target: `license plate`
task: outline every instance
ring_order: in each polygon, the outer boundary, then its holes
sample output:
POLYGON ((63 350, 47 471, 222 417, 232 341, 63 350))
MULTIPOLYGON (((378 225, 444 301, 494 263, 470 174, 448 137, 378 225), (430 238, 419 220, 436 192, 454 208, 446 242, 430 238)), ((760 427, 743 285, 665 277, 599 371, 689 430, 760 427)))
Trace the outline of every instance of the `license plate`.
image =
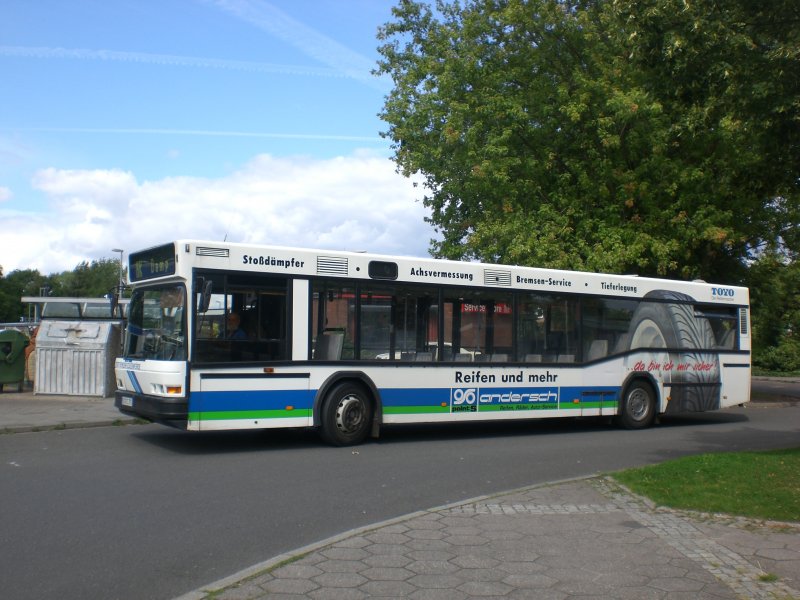
POLYGON ((131 397, 127 397, 123 396, 122 398, 121 396, 121 405, 127 407, 133 407, 134 401, 135 400, 131 397))

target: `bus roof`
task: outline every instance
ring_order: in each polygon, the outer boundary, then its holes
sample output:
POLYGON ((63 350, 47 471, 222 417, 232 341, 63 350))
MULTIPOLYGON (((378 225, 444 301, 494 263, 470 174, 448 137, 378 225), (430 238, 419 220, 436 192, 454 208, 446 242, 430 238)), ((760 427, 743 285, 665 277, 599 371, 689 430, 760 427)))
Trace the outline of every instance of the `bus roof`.
POLYGON ((183 239, 130 254, 129 276, 133 282, 166 278, 175 275, 189 279, 194 268, 237 272, 273 273, 296 277, 320 277, 459 286, 539 292, 641 298, 659 289, 687 294, 697 302, 736 305, 749 305, 749 291, 744 287, 645 277, 473 262, 343 251, 183 239), (140 266, 156 258, 162 260, 171 254, 175 261, 162 272, 144 274, 140 266))

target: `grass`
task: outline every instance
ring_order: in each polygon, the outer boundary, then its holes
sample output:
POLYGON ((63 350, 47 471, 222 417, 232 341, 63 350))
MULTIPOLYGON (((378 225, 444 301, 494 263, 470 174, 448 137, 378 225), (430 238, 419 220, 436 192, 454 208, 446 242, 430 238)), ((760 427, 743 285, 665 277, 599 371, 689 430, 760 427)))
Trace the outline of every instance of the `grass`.
POLYGON ((646 496, 658 504, 677 508, 716 513, 724 513, 762 519, 800 522, 800 447, 789 449, 761 452, 715 453, 688 457, 656 465, 614 473, 615 478, 636 493, 646 496))

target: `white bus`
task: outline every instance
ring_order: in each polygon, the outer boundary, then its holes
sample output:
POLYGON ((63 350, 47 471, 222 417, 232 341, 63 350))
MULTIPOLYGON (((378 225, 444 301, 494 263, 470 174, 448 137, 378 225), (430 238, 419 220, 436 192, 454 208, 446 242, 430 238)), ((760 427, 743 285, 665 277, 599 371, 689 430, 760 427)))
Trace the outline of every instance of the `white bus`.
POLYGON ((316 427, 326 441, 336 445, 358 444, 385 424, 505 420, 574 416, 611 416, 625 428, 647 428, 660 414, 713 410, 750 401, 750 340, 748 289, 713 284, 502 265, 190 240, 182 240, 130 254, 128 276, 132 288, 123 354, 116 362, 116 406, 126 414, 192 431, 300 427, 316 427))

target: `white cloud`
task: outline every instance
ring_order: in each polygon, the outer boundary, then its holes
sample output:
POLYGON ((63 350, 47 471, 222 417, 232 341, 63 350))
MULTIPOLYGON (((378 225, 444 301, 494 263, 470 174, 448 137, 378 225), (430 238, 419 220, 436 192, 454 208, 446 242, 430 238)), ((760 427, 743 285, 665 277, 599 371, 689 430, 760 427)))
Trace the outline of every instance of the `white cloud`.
POLYGON ((3 202, 11 199, 13 195, 10 189, 9 188, 0 186, 0 202, 3 202))
POLYGON ((60 170, 53 168, 47 168, 39 171, 33 176, 32 186, 46 193, 63 205, 66 210, 76 210, 81 213, 88 202, 94 205, 112 205, 123 202, 137 191, 137 183, 133 173, 116 170, 60 170))
POLYGON ((115 170, 62 170, 51 168, 39 171, 33 179, 32 186, 48 195, 50 212, 41 215, 0 209, 0 263, 6 273, 18 268, 34 268, 46 273, 72 269, 83 260, 115 257, 110 248, 123 248, 128 252, 180 238, 233 241, 331 249, 365 250, 392 254, 425 255, 433 231, 424 221, 426 212, 411 181, 395 173, 393 162, 385 158, 362 153, 328 160, 258 156, 224 178, 177 177, 139 182, 132 173, 115 170))

